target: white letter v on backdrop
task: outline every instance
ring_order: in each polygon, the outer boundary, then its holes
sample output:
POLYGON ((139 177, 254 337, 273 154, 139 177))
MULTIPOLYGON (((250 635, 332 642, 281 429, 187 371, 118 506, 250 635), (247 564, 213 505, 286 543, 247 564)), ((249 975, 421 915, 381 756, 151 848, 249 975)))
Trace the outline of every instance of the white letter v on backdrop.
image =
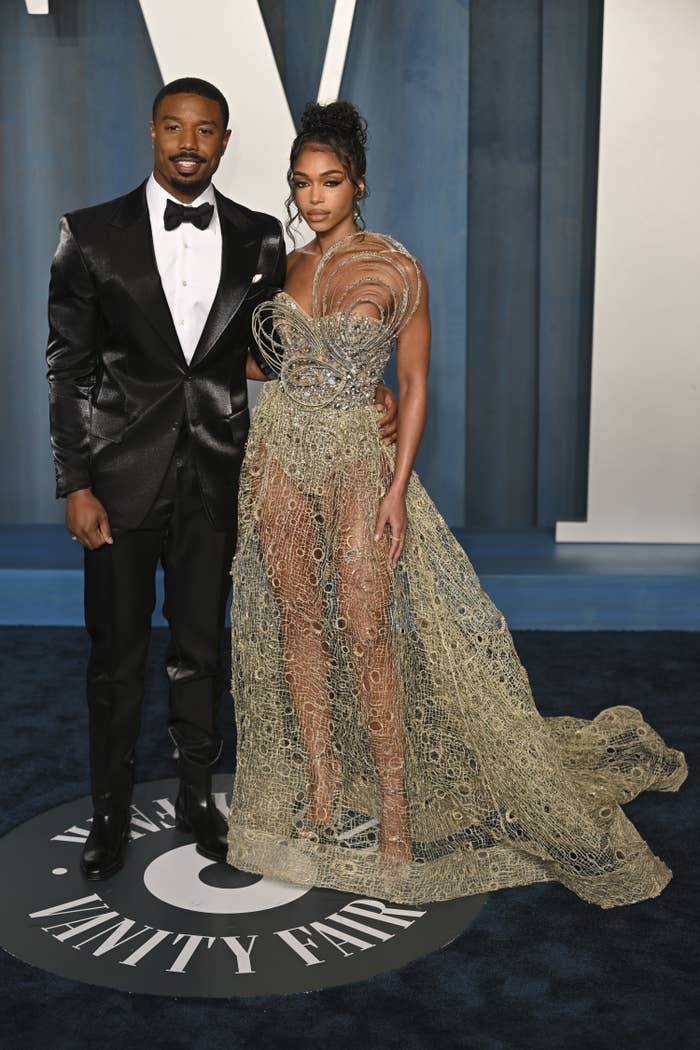
MULTIPOLYGON (((197 76, 214 83, 226 95, 231 111, 232 138, 216 179, 217 186, 225 194, 252 208, 285 218, 283 202, 287 195, 286 176, 289 149, 296 130, 257 0, 199 0, 194 6, 191 0, 139 0, 157 61, 165 83, 183 76, 197 76)), ((338 96, 356 0, 336 0, 322 77, 323 102, 338 96)))

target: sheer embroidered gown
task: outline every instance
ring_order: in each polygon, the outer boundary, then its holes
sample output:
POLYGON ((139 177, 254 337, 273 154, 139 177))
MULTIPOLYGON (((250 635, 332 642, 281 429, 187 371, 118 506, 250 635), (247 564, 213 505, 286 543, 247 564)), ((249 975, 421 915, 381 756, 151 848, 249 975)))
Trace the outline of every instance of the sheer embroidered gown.
POLYGON ((415 259, 392 237, 355 233, 336 243, 319 259, 309 316, 284 292, 255 311, 255 337, 280 379, 265 384, 253 418, 240 488, 239 539, 232 571, 233 691, 238 732, 237 766, 229 822, 229 863, 246 871, 403 902, 428 902, 556 879, 584 899, 607 909, 660 894, 672 873, 651 851, 620 808, 644 790, 676 791, 687 775, 683 753, 667 747, 634 707, 616 705, 591 720, 539 715, 504 618, 481 588, 471 564, 414 474, 408 487, 408 538, 397 570, 387 564, 389 540, 372 542, 378 504, 391 481, 394 451, 379 442, 373 396, 396 338, 415 311, 422 290, 415 259))

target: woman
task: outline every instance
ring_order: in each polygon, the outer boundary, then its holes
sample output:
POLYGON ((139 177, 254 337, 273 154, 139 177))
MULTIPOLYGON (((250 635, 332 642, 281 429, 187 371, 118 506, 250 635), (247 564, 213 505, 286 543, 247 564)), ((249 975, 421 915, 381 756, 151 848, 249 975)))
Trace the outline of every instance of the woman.
POLYGON ((594 720, 540 717, 503 617, 480 588, 473 567, 411 470, 425 421, 430 329, 427 284, 419 263, 391 237, 359 231, 359 202, 365 195, 365 123, 352 105, 308 105, 290 155, 290 199, 317 236, 310 244, 290 254, 285 289, 255 312, 255 340, 280 379, 264 388, 252 424, 241 483, 238 548, 233 567, 233 680, 238 730, 238 759, 229 824, 229 863, 250 872, 413 904, 556 879, 587 900, 607 908, 658 895, 672 876, 623 815, 620 805, 646 789, 676 791, 686 776, 684 756, 668 748, 632 707, 603 710, 594 720), (372 396, 395 342, 400 399, 396 452, 377 438, 372 396))

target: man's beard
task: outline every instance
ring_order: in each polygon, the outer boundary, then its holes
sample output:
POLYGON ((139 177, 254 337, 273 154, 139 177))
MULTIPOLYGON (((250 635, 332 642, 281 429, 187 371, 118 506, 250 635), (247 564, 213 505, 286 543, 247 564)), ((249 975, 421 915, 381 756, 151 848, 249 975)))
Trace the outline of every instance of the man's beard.
POLYGON ((169 182, 173 189, 185 194, 193 194, 198 197, 208 186, 211 180, 209 176, 197 179, 187 179, 175 177, 169 177, 169 182))

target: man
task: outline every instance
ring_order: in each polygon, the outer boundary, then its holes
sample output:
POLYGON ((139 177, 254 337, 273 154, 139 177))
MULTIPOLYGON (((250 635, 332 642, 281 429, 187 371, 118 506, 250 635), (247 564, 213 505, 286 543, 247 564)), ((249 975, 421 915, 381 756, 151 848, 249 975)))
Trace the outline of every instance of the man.
MULTIPOLYGON (((166 85, 155 97, 151 130, 155 167, 146 182, 122 198, 64 216, 50 278, 48 364, 51 434, 59 497, 66 497, 66 528, 84 547, 85 622, 92 641, 87 675, 93 824, 81 859, 87 879, 106 879, 122 866, 128 838, 131 795, 157 564, 162 561, 165 574, 165 613, 171 630, 166 665, 169 680, 170 732, 180 784, 176 804, 177 827, 194 832, 199 852, 213 860, 226 860, 226 824, 211 798, 211 770, 222 749, 215 721, 223 686, 220 647, 234 549, 238 479, 249 424, 246 379, 270 373, 249 336, 252 308, 284 284, 285 250, 278 220, 224 198, 210 183, 229 140, 227 101, 216 87, 198 78, 183 78, 166 85)), ((384 437, 394 437, 396 410, 391 393, 382 388, 384 437)))

